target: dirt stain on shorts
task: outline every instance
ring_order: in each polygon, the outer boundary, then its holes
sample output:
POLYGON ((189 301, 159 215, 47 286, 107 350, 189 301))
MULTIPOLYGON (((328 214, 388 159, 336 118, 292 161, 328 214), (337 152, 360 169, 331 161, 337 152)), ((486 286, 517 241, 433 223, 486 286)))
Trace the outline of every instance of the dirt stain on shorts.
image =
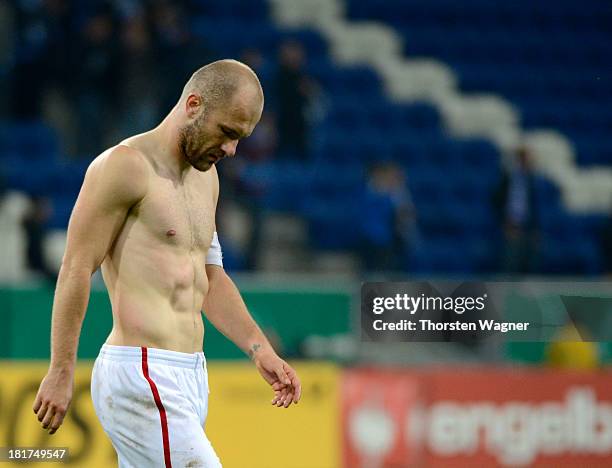
POLYGON ((186 464, 185 463, 185 468, 196 468, 200 467, 200 468, 205 466, 203 462, 200 458, 193 458, 189 460, 188 460, 186 464))

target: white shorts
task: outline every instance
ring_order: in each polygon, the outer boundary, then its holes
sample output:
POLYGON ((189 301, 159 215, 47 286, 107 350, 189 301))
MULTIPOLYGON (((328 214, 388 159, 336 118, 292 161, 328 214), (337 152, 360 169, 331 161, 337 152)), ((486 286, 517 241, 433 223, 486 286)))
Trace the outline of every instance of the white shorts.
POLYGON ((152 348, 103 345, 93 369, 91 385, 91 392, 95 410, 103 428, 110 438, 117 453, 120 468, 187 467, 220 468, 221 464, 204 432, 204 428, 208 407, 208 381, 204 353, 189 354, 152 348))

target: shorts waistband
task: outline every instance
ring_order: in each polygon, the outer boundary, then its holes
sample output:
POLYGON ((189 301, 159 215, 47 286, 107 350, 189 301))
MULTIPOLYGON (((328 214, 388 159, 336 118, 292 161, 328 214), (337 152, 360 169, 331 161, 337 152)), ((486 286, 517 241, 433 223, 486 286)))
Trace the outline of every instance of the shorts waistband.
POLYGON ((148 363, 158 363, 176 367, 191 368, 196 368, 206 363, 204 352, 186 353, 155 348, 130 346, 120 346, 104 344, 100 349, 99 357, 111 360, 124 362, 129 361, 135 361, 142 362, 143 356, 143 350, 146 350, 146 355, 148 363))

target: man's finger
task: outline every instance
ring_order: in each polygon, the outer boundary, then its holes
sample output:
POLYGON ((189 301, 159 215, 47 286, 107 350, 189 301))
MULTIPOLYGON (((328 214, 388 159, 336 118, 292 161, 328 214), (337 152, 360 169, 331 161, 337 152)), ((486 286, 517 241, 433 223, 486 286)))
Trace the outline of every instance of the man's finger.
POLYGON ((40 423, 41 422, 42 422, 44 418, 47 411, 47 403, 43 402, 39 409, 37 413, 37 417, 40 423))
POLYGON ((48 428, 54 415, 55 415, 55 410, 53 407, 49 407, 42 422, 42 427, 46 429, 48 428))
POLYGON ((283 385, 283 388, 274 392, 275 393, 274 397, 272 401, 272 404, 275 405, 281 400, 283 396, 286 392, 286 389, 283 385))
POLYGON ((38 394, 33 404, 33 409, 34 413, 37 413, 40 408, 42 404, 42 400, 38 394))
POLYGON ((286 385, 290 385, 292 383, 291 382, 285 371, 284 366, 281 365, 280 367, 275 370, 276 374, 281 382, 286 385))
POLYGON ((288 408, 293 400, 293 393, 289 393, 284 403, 284 408, 288 408))
POLYGON ((301 397, 301 383, 296 374, 292 382, 292 385, 294 389, 295 395, 295 399, 294 401, 296 405, 299 401, 301 397))
POLYGON ((50 426, 50 429, 49 434, 54 434, 61 425, 65 416, 65 412, 59 411, 55 413, 55 416, 50 426))
POLYGON ((296 372, 291 366, 287 366, 287 374, 291 380, 291 385, 293 388, 293 400, 296 405, 301 397, 301 384, 296 372))

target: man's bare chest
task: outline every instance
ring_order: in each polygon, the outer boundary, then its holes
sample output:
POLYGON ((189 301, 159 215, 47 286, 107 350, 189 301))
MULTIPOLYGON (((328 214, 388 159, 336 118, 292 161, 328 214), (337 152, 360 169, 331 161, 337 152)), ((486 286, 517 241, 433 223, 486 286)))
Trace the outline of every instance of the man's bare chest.
POLYGON ((176 184, 169 180, 161 178, 152 183, 147 194, 138 207, 136 215, 138 220, 149 233, 162 243, 188 249, 205 251, 209 248, 214 230, 215 204, 211 185, 206 183, 176 184))

